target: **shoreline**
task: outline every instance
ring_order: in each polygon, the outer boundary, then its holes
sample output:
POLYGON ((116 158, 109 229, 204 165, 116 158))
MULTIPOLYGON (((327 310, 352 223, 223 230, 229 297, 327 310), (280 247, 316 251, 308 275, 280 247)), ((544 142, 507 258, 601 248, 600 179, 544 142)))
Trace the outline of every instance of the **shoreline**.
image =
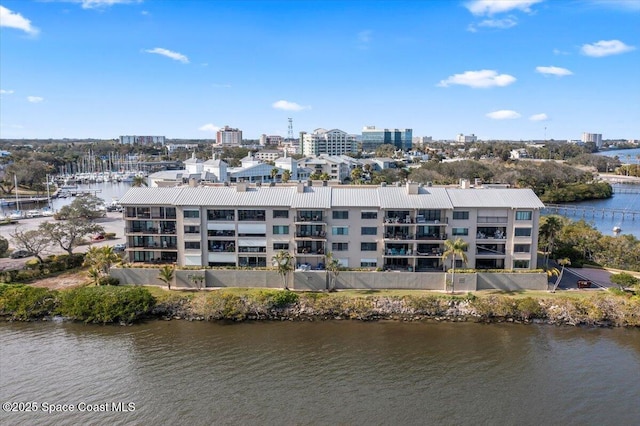
POLYGON ((552 294, 547 296, 534 294, 442 295, 425 294, 405 295, 344 295, 339 293, 299 293, 282 290, 195 292, 188 294, 171 293, 162 289, 151 290, 143 287, 114 287, 104 286, 57 292, 40 288, 22 287, 12 292, 0 287, 0 318, 6 321, 62 321, 124 325, 148 321, 175 320, 239 323, 244 322, 284 321, 305 322, 347 320, 369 322, 386 321, 409 322, 457 322, 535 324, 570 326, 640 328, 640 296, 595 293, 571 296, 552 294), (89 303, 79 311, 76 305, 77 300, 102 301, 107 294, 117 301, 108 306, 89 303))

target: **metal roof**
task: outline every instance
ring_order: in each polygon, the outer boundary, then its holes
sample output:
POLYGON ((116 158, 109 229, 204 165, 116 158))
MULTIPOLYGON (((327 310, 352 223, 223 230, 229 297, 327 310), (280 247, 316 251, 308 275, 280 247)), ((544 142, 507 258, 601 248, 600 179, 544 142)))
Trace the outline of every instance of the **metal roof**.
POLYGON ((472 189, 446 189, 454 207, 470 207, 523 208, 542 209, 544 205, 531 189, 484 189, 480 188, 472 189))
POLYGON ((255 187, 247 188, 246 192, 239 192, 236 187, 231 186, 229 187, 183 187, 181 192, 176 200, 176 205, 183 206, 248 206, 253 207, 266 206, 291 206, 291 196, 297 189, 293 187, 255 187))
POLYGON ((146 187, 131 187, 119 201, 123 205, 137 206, 160 205, 176 205, 175 200, 184 188, 176 187, 165 188, 155 187, 150 188, 146 187))
POLYGON ((414 208, 435 209, 452 209, 453 207, 450 201, 445 188, 422 187, 418 188, 418 194, 408 194, 406 186, 396 187, 387 186, 378 188, 378 192, 380 201, 380 207, 384 209, 405 208, 410 209, 414 208))
POLYGON ((424 187, 417 188, 417 194, 409 194, 406 186, 369 187, 355 186, 322 186, 304 187, 304 192, 300 193, 296 186, 275 186, 249 187, 244 191, 238 191, 236 186, 220 187, 198 187, 147 188, 143 187, 130 189, 120 200, 121 205, 139 206, 148 205, 258 207, 288 207, 296 209, 330 209, 334 207, 372 207, 386 209, 445 209, 478 207, 483 208, 521 208, 542 209, 544 205, 531 189, 463 189, 424 187))
POLYGON ((380 203, 378 195, 378 187, 369 187, 365 188, 361 187, 357 188, 343 187, 332 187, 332 196, 331 205, 335 207, 379 207, 380 203))

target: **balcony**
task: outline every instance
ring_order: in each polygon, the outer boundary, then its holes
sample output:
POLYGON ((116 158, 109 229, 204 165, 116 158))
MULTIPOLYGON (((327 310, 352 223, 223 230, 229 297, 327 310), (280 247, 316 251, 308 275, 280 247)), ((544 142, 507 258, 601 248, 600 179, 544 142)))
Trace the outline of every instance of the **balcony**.
POLYGON ((476 256, 502 256, 506 255, 505 245, 489 245, 486 244, 482 245, 477 245, 476 250, 476 256))
POLYGON ((415 235, 411 234, 399 233, 385 233, 384 238, 384 239, 389 240, 415 240, 415 235))
POLYGON ((483 240, 492 240, 496 239, 501 240, 506 240, 506 227, 477 227, 476 239, 483 240))
POLYGON ((299 211, 296 216, 295 223, 324 223, 324 219, 322 211, 299 211))
POLYGON ((508 223, 508 217, 504 216, 505 217, 487 216, 478 216, 477 219, 477 223, 508 223))
POLYGON ((207 236, 211 238, 211 237, 215 238, 220 237, 234 237, 235 235, 235 230, 208 230, 207 232, 207 236))
POLYGON ((445 240, 448 238, 448 234, 443 234, 434 233, 430 234, 417 234, 416 237, 417 240, 445 240))

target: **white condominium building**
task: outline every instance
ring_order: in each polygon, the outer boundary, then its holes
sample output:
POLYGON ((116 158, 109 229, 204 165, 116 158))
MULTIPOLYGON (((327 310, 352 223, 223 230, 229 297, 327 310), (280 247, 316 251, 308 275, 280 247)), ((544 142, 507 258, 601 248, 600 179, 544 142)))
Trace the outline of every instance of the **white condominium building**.
POLYGON ((329 251, 344 267, 425 272, 442 270, 451 266, 451 259, 443 261, 444 241, 461 238, 468 243, 466 265, 458 257, 457 266, 480 269, 535 269, 540 209, 545 206, 530 189, 460 189, 425 187, 412 183, 402 186, 310 186, 300 183, 289 186, 251 186, 241 182, 235 186, 156 188, 131 188, 120 201, 123 206, 127 244, 126 254, 130 262, 175 263, 182 266, 214 266, 271 267, 271 257, 284 249, 295 258, 296 267, 302 269, 323 269, 329 251))
POLYGON ((302 132, 300 137, 301 149, 301 153, 306 156, 323 154, 334 155, 338 155, 357 152, 357 143, 354 135, 350 135, 343 131, 338 129, 327 130, 320 128, 311 133, 302 132))

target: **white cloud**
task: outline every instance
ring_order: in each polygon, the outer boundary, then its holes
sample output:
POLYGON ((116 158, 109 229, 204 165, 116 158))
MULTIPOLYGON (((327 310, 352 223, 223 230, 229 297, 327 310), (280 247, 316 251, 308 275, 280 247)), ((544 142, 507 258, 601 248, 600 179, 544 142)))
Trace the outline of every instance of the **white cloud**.
POLYGON ((146 49, 145 52, 154 54, 158 54, 181 62, 186 64, 189 63, 188 57, 180 53, 172 51, 167 49, 161 48, 155 48, 153 49, 146 49))
POLYGON ((80 2, 83 9, 93 9, 104 8, 112 6, 118 4, 122 4, 141 3, 142 0, 74 0, 75 3, 80 2))
POLYGON ((531 6, 544 0, 474 0, 465 3, 465 7, 473 14, 477 16, 488 15, 488 16, 500 13, 511 12, 509 11, 518 10, 529 13, 531 12, 531 6))
POLYGON ((486 114, 486 116, 492 119, 499 120, 512 119, 516 119, 521 117, 521 115, 515 111, 511 110, 500 110, 492 112, 486 114))
POLYGON ((618 40, 602 40, 591 44, 584 44, 581 49, 581 52, 585 55, 593 57, 602 57, 612 55, 619 54, 635 50, 635 46, 630 46, 618 40))
POLYGON ((15 91, 11 90, 0 89, 0 94, 4 95, 5 94, 13 94, 14 92, 15 91))
POLYGON ((299 111, 307 109, 311 109, 311 107, 309 106, 303 106, 298 104, 294 102, 290 102, 285 100, 280 100, 278 101, 273 103, 272 106, 273 108, 282 110, 287 111, 299 111))
POLYGON ((481 27, 486 27, 502 29, 507 29, 516 26, 518 22, 516 18, 512 16, 506 18, 500 19, 487 19, 480 22, 477 25, 481 27))
POLYGON ((556 55, 568 55, 571 53, 563 51, 559 49, 553 49, 553 54, 556 55))
POLYGON ((214 133, 218 131, 220 128, 211 123, 208 123, 198 128, 198 130, 203 131, 210 132, 214 133))
POLYGON ((214 83, 212 86, 215 88, 231 88, 232 86, 231 84, 221 83, 214 83))
POLYGON ((26 32, 31 35, 36 35, 40 32, 37 28, 32 25, 30 20, 25 18, 18 13, 13 12, 5 7, 0 5, 0 27, 5 27, 18 29, 26 32))
POLYGON ((546 121, 549 119, 546 113, 538 113, 540 114, 535 114, 529 117, 529 120, 532 121, 537 122, 542 121, 546 121))
POLYGON ((475 88, 479 88, 502 87, 507 86, 515 82, 516 78, 507 74, 499 74, 494 70, 480 70, 478 71, 467 71, 461 74, 455 74, 449 77, 445 80, 440 81, 437 86, 442 87, 447 87, 451 85, 463 85, 475 88))
POLYGON ((33 103, 39 103, 45 100, 44 99, 44 98, 36 96, 27 96, 27 98, 28 102, 33 103))
POLYGON ((569 70, 565 68, 558 67, 552 66, 539 66, 537 67, 536 68, 536 72, 546 75, 564 76, 573 75, 573 73, 569 70))

